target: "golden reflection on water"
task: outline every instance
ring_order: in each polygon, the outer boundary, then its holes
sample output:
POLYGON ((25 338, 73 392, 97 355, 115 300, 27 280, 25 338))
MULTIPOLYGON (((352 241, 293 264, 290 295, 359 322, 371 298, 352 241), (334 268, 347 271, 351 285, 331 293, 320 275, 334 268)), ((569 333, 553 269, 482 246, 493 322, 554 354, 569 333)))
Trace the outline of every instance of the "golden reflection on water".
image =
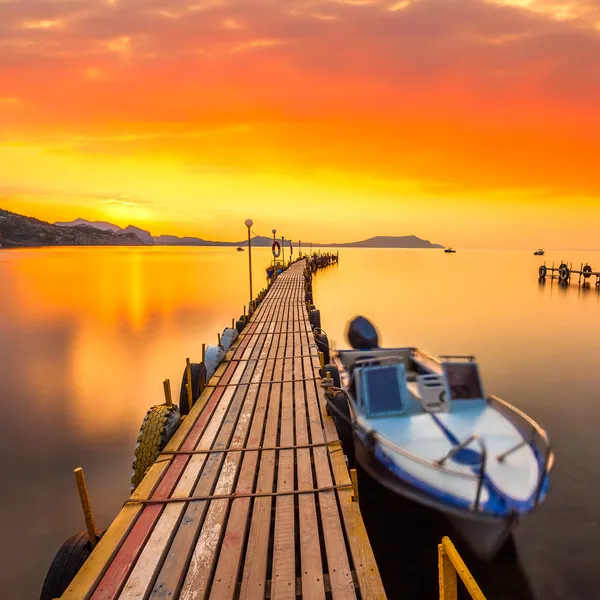
MULTIPOLYGON (((201 343, 216 343, 217 333, 239 316, 248 300, 248 255, 231 248, 134 248, 17 250, 0 254, 0 283, 4 298, 2 321, 14 333, 6 332, 0 350, 11 345, 23 351, 16 366, 23 381, 45 381, 43 386, 34 386, 38 403, 60 402, 68 409, 73 428, 81 436, 101 437, 114 429, 137 427, 146 407, 161 401, 162 379, 171 378, 173 391, 177 396, 185 357, 200 361, 201 343), (42 336, 44 352, 31 340, 42 336)), ((254 292, 265 286, 264 266, 268 260, 268 249, 253 249, 254 292)))

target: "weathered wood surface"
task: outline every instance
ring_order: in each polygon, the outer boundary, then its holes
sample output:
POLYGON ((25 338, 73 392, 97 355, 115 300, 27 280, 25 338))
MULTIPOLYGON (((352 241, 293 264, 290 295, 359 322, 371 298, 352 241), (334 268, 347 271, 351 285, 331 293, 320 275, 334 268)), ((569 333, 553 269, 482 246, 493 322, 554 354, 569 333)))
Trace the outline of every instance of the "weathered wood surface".
POLYGON ((332 419, 327 415, 319 384, 319 361, 304 301, 303 261, 299 261, 278 278, 183 423, 166 448, 167 452, 211 449, 212 453, 164 455, 154 464, 134 494, 132 500, 229 494, 265 493, 324 488, 336 489, 305 494, 198 500, 165 504, 129 504, 124 507, 62 598, 68 600, 162 599, 167 600, 293 598, 320 599, 386 598, 358 505, 353 499, 350 481, 332 419), (277 450, 214 452, 239 447, 282 448, 277 450), (295 448, 327 441, 333 444, 295 448))

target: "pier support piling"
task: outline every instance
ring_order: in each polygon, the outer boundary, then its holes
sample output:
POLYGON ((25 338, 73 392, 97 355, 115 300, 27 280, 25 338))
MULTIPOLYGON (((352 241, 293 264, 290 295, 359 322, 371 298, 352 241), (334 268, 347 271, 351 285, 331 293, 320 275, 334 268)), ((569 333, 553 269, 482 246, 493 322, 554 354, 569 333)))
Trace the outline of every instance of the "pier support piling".
POLYGON ((96 545, 96 531, 94 519, 84 475, 82 467, 74 470, 74 471, 83 512, 91 548, 93 549, 96 545))

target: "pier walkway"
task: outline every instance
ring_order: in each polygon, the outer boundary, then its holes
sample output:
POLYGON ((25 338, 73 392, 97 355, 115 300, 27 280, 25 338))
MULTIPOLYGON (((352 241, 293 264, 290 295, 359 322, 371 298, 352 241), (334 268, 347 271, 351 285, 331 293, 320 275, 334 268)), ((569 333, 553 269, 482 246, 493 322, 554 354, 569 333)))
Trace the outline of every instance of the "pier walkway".
POLYGON ((294 598, 372 599, 386 597, 332 419, 326 413, 319 380, 319 360, 304 300, 304 261, 298 261, 278 277, 188 415, 61 598, 65 600, 161 599, 168 600, 294 598))

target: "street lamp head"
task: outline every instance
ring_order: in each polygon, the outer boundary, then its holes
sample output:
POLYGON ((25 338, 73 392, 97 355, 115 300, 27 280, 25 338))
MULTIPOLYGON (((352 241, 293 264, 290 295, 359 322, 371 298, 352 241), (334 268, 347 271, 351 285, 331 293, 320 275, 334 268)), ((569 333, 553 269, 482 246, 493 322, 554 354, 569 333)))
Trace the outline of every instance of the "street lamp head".
POLYGON ((249 228, 251 228, 253 226, 253 222, 252 219, 248 219, 245 221, 245 225, 249 228))
POLYGON ((272 232, 274 236, 276 233, 276 229, 273 229, 272 232))

